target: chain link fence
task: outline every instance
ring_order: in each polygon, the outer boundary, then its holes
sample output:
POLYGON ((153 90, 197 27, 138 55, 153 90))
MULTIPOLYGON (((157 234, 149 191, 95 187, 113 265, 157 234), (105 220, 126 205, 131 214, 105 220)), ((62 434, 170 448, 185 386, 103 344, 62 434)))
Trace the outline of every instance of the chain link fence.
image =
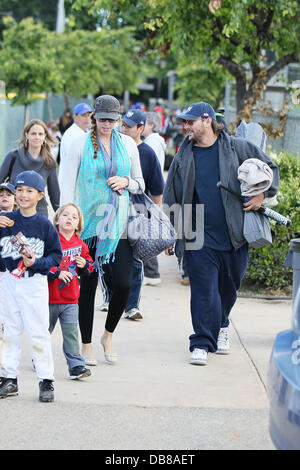
MULTIPOLYGON (((5 94, 1 93, 1 82, 0 84, 0 163, 9 151, 18 147, 19 142, 24 124, 24 106, 12 106, 9 100, 4 99, 5 94)), ((276 151, 286 150, 292 153, 296 156, 300 157, 300 115, 293 111, 287 118, 284 136, 279 139, 274 139, 268 138, 267 143, 276 151)), ((63 114, 65 107, 64 99, 60 96, 53 95, 47 100, 38 100, 29 107, 29 119, 37 118, 49 123, 51 113, 53 120, 58 119, 63 114)), ((254 120, 257 122, 267 122, 271 121, 278 128, 278 123, 275 117, 256 114, 254 120)), ((225 118, 227 125, 235 120, 236 112, 232 107, 225 110, 225 118)), ((70 99, 70 108, 73 109, 76 104, 83 101, 92 104, 92 100, 74 97, 70 99)))
MULTIPOLYGON (((18 147, 24 124, 24 115, 25 111, 24 106, 12 106, 9 100, 5 100, 5 93, 1 93, 1 81, 0 83, 0 164, 8 152, 18 147)), ((41 99, 36 101, 31 105, 29 107, 29 120, 34 119, 40 119, 45 122, 49 122, 51 117, 55 120, 59 119, 62 115, 65 109, 64 97, 53 95, 48 98, 49 101, 41 99)), ((81 102, 92 104, 92 100, 85 98, 78 98, 74 97, 70 99, 70 108, 72 111, 75 105, 81 102)))

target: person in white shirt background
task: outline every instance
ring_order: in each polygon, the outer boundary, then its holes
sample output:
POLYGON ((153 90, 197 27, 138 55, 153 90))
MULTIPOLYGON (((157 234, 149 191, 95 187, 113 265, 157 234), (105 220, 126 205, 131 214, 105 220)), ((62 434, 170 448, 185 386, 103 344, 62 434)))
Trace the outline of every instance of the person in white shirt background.
MULTIPOLYGON (((159 134, 162 130, 162 119, 161 115, 156 112, 146 112, 146 122, 142 136, 144 137, 144 142, 151 147, 154 151, 158 159, 161 166, 162 173, 164 172, 165 156, 166 143, 162 136, 159 134)), ((157 257, 154 257, 144 262, 144 285, 148 285, 155 286, 161 284, 161 279, 159 271, 159 266, 157 257)))
MULTIPOLYGON (((69 164, 67 158, 68 152, 73 142, 88 132, 91 124, 90 118, 92 111, 92 109, 89 104, 85 103, 79 103, 74 107, 73 114, 73 118, 74 122, 65 132, 62 137, 60 147, 60 175, 64 174, 65 166, 69 164)), ((59 183, 61 186, 62 182, 60 177, 58 177, 59 183)))
POLYGON ((161 115, 156 112, 146 112, 146 122, 142 136, 144 137, 144 142, 152 148, 156 154, 161 166, 162 172, 164 171, 165 156, 166 142, 160 134, 162 130, 162 122, 161 115))

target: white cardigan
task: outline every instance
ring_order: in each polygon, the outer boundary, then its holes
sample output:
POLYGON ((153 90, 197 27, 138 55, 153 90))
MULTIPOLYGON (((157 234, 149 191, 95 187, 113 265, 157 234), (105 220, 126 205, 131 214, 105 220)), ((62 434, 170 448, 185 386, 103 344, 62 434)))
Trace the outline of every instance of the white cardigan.
MULTIPOLYGON (((73 142, 67 155, 63 167, 59 172, 60 194, 60 205, 68 203, 75 202, 76 187, 79 169, 84 147, 87 137, 85 134, 73 142)), ((142 173, 138 149, 134 140, 129 136, 119 133, 130 157, 131 164, 128 191, 134 194, 141 194, 145 189, 145 185, 142 173)))

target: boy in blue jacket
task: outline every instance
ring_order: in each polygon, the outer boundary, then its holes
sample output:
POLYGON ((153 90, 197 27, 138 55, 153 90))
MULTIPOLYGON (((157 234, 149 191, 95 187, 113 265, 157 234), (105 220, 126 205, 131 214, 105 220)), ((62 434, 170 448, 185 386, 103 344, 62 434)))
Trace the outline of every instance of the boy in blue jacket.
POLYGON ((39 381, 39 400, 43 402, 49 402, 54 400, 54 371, 49 324, 48 289, 47 274, 51 266, 59 266, 62 257, 62 252, 57 232, 51 223, 47 218, 36 211, 37 204, 44 196, 45 181, 39 174, 33 171, 24 171, 17 176, 15 183, 16 201, 19 207, 17 211, 0 214, 0 260, 8 271, 5 277, 5 312, 3 312, 4 334, 4 345, 2 357, 2 370, 5 376, 0 378, 0 398, 18 394, 17 378, 19 374, 18 370, 21 352, 21 337, 25 327, 32 349, 32 356, 39 381))

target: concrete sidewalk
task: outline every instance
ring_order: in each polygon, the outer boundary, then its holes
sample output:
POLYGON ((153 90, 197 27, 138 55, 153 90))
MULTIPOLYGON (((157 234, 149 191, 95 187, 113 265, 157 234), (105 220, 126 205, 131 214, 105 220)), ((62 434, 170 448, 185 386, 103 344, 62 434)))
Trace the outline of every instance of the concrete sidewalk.
POLYGON ((105 363, 100 341, 106 316, 99 308, 102 302, 101 291, 98 292, 94 329, 94 349, 99 365, 91 368, 93 376, 81 381, 70 381, 61 348, 62 342, 59 324, 53 334, 53 349, 56 369, 55 403, 43 404, 38 402, 38 385, 35 374, 32 370, 30 353, 25 336, 19 382, 19 396, 0 401, 1 418, 0 429, 0 449, 58 449, 151 450, 254 449, 274 449, 268 431, 268 400, 266 390, 268 364, 275 336, 281 330, 289 328, 291 313, 291 301, 272 301, 239 298, 231 315, 231 353, 227 356, 209 354, 207 367, 189 365, 188 335, 192 333, 189 306, 189 288, 180 285, 176 258, 163 255, 159 256, 162 282, 158 287, 143 286, 141 304, 144 321, 135 322, 122 318, 115 334, 114 344, 121 360, 114 366, 105 363))

